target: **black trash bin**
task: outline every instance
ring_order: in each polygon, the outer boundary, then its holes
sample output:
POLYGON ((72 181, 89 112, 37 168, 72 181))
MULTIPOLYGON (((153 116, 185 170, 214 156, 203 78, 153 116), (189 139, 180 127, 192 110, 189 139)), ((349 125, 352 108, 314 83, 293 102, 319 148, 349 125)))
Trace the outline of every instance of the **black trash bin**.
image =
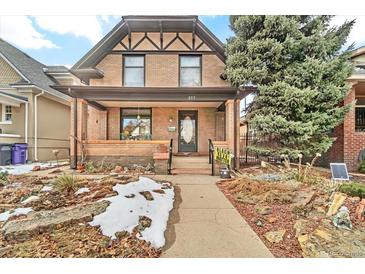
POLYGON ((10 165, 12 162, 12 144, 2 143, 0 143, 0 164, 1 166, 6 165, 10 165))

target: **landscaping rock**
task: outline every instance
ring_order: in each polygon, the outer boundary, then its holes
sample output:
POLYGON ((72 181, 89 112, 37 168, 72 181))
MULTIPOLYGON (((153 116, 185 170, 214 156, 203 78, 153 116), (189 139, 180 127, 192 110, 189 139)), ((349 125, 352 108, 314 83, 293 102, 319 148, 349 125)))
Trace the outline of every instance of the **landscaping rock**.
POLYGON ((334 194, 332 202, 330 206, 326 215, 327 216, 331 216, 337 213, 338 209, 341 207, 345 200, 347 196, 346 194, 340 193, 338 192, 334 194))
POLYGON ((113 171, 115 173, 120 173, 124 171, 123 167, 118 165, 116 166, 115 167, 113 171))
POLYGON ((347 207, 343 206, 342 206, 339 211, 334 217, 333 220, 333 224, 338 228, 349 230, 353 229, 352 228, 352 225, 351 220, 349 215, 349 211, 347 207))
POLYGON ((141 216, 139 217, 139 221, 138 228, 137 226, 138 231, 142 231, 151 226, 152 221, 153 220, 146 216, 141 216))
POLYGON ((154 200, 153 196, 152 195, 149 191, 143 191, 138 193, 141 194, 146 200, 150 201, 154 200))
POLYGON ((135 194, 131 193, 133 194, 126 195, 123 197, 130 198, 134 198, 135 196, 135 194))
POLYGON ((37 165, 33 167, 32 170, 33 171, 40 171, 41 170, 41 166, 37 165))
POLYGON ((364 228, 354 229, 351 231, 338 229, 332 225, 327 220, 323 220, 319 227, 311 233, 299 236, 298 241, 302 250, 303 257, 308 257, 312 258, 321 257, 329 257, 340 258, 345 257, 352 258, 356 257, 361 258, 365 256, 365 242, 362 240, 364 236, 365 230, 364 228))
POLYGON ((271 231, 264 234, 264 236, 269 242, 274 243, 278 243, 282 241, 286 231, 287 230, 283 229, 281 230, 275 231, 271 231))
POLYGON ((300 219, 295 222, 293 228, 294 226, 295 232, 295 237, 298 237, 304 234, 306 234, 306 230, 308 226, 309 222, 309 221, 304 219, 300 219))
POLYGON ((360 221, 364 221, 365 219, 365 199, 362 199, 359 205, 357 206, 356 211, 356 218, 360 221))
POLYGON ((272 213, 272 208, 268 206, 256 206, 255 208, 256 212, 260 214, 261 215, 268 215, 272 213))
POLYGON ((161 194, 165 194, 165 191, 162 189, 156 189, 154 190, 153 191, 153 192, 161 194))
POLYGON ((302 208, 309 204, 312 200, 314 198, 315 192, 316 191, 304 190, 302 191, 298 191, 296 196, 293 201, 294 203, 294 207, 298 207, 302 208))
POLYGON ((55 227, 59 227, 68 224, 77 222, 78 223, 83 221, 87 222, 92 220, 94 215, 97 215, 105 211, 110 202, 108 201, 101 201, 101 202, 55 209, 56 210, 43 211, 35 212, 30 214, 24 219, 9 221, 5 224, 2 230, 3 235, 6 240, 12 240, 23 241, 33 237, 31 236, 41 232, 50 230, 55 227))

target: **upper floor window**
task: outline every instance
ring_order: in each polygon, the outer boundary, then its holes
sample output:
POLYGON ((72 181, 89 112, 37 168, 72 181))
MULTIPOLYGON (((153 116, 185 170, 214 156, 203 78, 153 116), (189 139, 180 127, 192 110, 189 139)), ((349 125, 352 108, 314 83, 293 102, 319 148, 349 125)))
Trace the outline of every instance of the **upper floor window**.
POLYGON ((137 56, 124 56, 123 80, 123 85, 129 87, 143 87, 145 84, 145 71, 144 67, 145 65, 145 61, 144 56, 139 55, 137 56))
POLYGON ((180 86, 187 87, 201 86, 201 56, 180 56, 180 86))
POLYGON ((12 120, 12 106, 8 105, 2 105, 2 122, 11 122, 12 120))

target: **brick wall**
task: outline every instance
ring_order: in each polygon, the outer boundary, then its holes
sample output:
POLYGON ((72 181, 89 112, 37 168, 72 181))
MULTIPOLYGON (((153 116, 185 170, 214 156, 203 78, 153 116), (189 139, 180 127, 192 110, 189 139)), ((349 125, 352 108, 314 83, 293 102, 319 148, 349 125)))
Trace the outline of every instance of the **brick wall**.
MULTIPOLYGON (((145 86, 150 87, 179 87, 179 54, 146 54, 145 59, 145 86)), ((96 67, 104 72, 104 77, 100 79, 90 79, 90 85, 113 86, 122 86, 122 67, 123 67, 121 54, 108 54, 96 67)), ((215 55, 210 53, 202 55, 202 86, 210 87, 219 86, 229 86, 229 83, 221 79, 220 76, 224 69, 224 63, 215 55)))
POLYGON ((107 108, 108 114, 107 129, 108 127, 108 140, 119 140, 120 138, 120 108, 116 108, 112 107, 114 108, 107 108))
POLYGON ((88 113, 87 134, 87 139, 90 140, 106 140, 107 134, 107 111, 101 111, 93 107, 89 106, 88 107, 88 113))
MULTIPOLYGON (((347 165, 349 170, 353 171, 358 169, 359 162, 358 161, 358 155, 360 150, 365 148, 365 132, 355 132, 355 108, 352 108, 348 114, 347 114, 343 124, 344 130, 344 161, 347 165)), ((355 98, 355 89, 353 88, 343 103, 348 104, 354 102, 355 98)))
POLYGON ((225 65, 216 55, 203 55, 202 58, 202 85, 211 87, 212 86, 229 86, 229 83, 225 81, 220 78, 220 74, 223 72, 225 65))
POLYGON ((146 86, 153 87, 163 86, 168 87, 174 87, 178 86, 178 55, 163 55, 156 54, 152 55, 146 55, 146 86))

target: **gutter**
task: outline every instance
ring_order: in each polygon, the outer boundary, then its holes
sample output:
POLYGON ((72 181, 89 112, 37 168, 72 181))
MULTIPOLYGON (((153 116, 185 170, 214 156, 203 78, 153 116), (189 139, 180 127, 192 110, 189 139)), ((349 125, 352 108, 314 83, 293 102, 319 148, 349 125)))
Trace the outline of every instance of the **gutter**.
POLYGON ((42 92, 34 96, 34 107, 35 111, 34 122, 34 139, 35 137, 34 144, 34 150, 35 148, 34 157, 34 161, 38 161, 38 120, 37 122, 38 114, 38 97, 44 94, 44 91, 42 91, 42 92))

